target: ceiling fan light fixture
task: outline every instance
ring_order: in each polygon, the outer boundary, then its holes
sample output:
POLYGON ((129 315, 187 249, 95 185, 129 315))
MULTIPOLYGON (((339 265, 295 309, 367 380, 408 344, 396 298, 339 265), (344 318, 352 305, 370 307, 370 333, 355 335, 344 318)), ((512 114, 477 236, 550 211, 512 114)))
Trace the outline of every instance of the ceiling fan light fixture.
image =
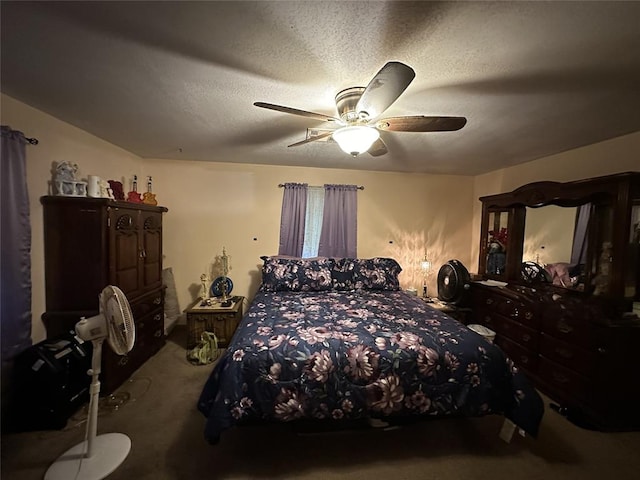
POLYGON ((335 131, 332 136, 344 152, 354 156, 356 156, 367 151, 379 137, 380 135, 379 131, 371 127, 359 125, 355 126, 346 126, 335 131))

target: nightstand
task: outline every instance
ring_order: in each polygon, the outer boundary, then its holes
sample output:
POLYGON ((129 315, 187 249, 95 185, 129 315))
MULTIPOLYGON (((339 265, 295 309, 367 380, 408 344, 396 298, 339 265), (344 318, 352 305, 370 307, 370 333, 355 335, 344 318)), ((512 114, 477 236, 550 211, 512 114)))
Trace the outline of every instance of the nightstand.
POLYGON ((438 298, 426 297, 428 298, 419 297, 421 298, 432 307, 447 314, 462 323, 466 325, 470 320, 470 314, 473 309, 465 307, 460 307, 454 304, 442 302, 438 298))
POLYGON ((204 331, 215 332, 220 348, 228 346, 243 315, 243 307, 244 297, 240 296, 233 297, 234 303, 229 307, 223 307, 218 304, 211 306, 201 306, 202 300, 198 299, 185 310, 187 326, 187 349, 192 349, 199 343, 201 335, 204 331))

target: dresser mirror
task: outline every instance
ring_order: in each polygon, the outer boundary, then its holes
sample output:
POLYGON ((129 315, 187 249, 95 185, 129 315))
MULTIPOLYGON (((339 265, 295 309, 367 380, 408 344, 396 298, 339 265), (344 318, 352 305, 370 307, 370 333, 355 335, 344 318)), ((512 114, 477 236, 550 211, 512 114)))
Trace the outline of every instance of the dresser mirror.
POLYGON ((538 182, 522 186, 514 191, 480 198, 483 204, 479 273, 485 277, 515 284, 529 284, 533 282, 554 288, 559 288, 612 299, 625 303, 624 309, 631 308, 631 303, 640 301, 640 173, 634 172, 571 182, 538 182), (532 278, 527 275, 531 267, 538 268, 540 274, 532 278))
POLYGON ((570 263, 573 250, 576 216, 579 207, 563 207, 551 205, 538 208, 527 207, 526 211, 523 256, 523 261, 533 261, 542 265, 563 262, 570 263))
MULTIPOLYGON (((592 266, 587 264, 588 258, 589 237, 595 238, 605 235, 603 241, 611 241, 609 228, 598 228, 594 225, 597 218, 603 217, 603 211, 595 215, 595 210, 601 211, 601 206, 596 207, 590 203, 577 206, 561 206, 552 204, 539 207, 526 207, 523 252, 523 262, 532 262, 544 269, 544 274, 539 278, 558 287, 584 291, 592 291, 590 279, 599 274, 599 266, 597 262, 592 266)), ((596 239, 596 248, 599 243, 596 239)))
POLYGON ((640 310, 638 303, 640 303, 640 201, 634 201, 631 211, 628 249, 629 261, 626 265, 626 270, 624 278, 624 293, 625 297, 633 299, 636 303, 634 307, 635 311, 640 310))
POLYGON ((488 247, 486 269, 488 273, 499 277, 505 273, 508 238, 508 211, 493 211, 489 213, 489 228, 487 233, 486 242, 488 247))

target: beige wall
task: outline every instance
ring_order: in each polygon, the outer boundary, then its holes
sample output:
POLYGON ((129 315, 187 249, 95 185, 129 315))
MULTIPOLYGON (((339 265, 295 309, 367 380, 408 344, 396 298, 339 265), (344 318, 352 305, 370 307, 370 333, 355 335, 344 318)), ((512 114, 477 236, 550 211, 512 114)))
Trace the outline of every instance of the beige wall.
POLYGON ((27 180, 29 193, 32 236, 31 258, 32 266, 32 338, 35 343, 45 338, 45 330, 40 318, 45 309, 44 259, 41 196, 48 194, 49 185, 53 165, 58 162, 67 161, 79 164, 79 175, 84 178, 88 174, 93 174, 114 180, 113 172, 118 172, 118 177, 128 178, 135 172, 141 169, 142 161, 139 157, 42 112, 3 94, 0 95, 2 124, 24 132, 27 137, 36 137, 40 143, 36 146, 27 145, 27 180))
POLYGON ((396 258, 404 268, 401 278, 403 287, 419 287, 422 281, 418 266, 426 249, 434 267, 429 278, 429 290, 435 294, 435 275, 440 265, 452 258, 460 259, 473 272, 477 267, 480 215, 479 196, 508 191, 529 182, 541 180, 565 181, 639 169, 640 163, 640 132, 476 177, 408 174, 230 164, 221 159, 217 162, 197 162, 141 158, 5 95, 1 95, 1 122, 40 140, 39 146, 28 146, 27 169, 32 225, 33 341, 38 342, 46 337, 40 318, 45 309, 42 211, 39 198, 47 193, 53 163, 66 160, 78 163, 80 176, 91 174, 127 182, 134 174, 154 176, 154 190, 160 203, 170 209, 165 217, 164 238, 165 266, 173 268, 180 306, 183 310, 197 294, 200 276, 225 246, 232 259, 234 293, 252 296, 259 283, 259 256, 277 253, 282 188, 276 188, 279 183, 291 181, 320 185, 324 183, 353 183, 366 186, 358 195, 358 248, 360 257, 389 256, 396 258))
POLYGON ((640 171, 640 131, 628 135, 554 155, 512 167, 498 170, 482 175, 476 176, 474 180, 473 209, 472 248, 471 256, 474 261, 470 264, 472 269, 477 269, 477 263, 479 251, 481 214, 481 203, 478 198, 485 195, 507 192, 530 182, 546 180, 563 182, 629 171, 640 171))
MULTIPOLYGON (((471 215, 468 206, 471 201, 472 177, 416 175, 325 169, 228 164, 154 159, 145 164, 146 174, 153 174, 155 191, 159 202, 170 209, 165 217, 164 240, 165 265, 173 268, 181 309, 196 297, 200 287, 199 279, 224 246, 231 259, 234 292, 252 297, 259 285, 260 255, 277 255, 282 191, 277 184, 287 182, 306 182, 314 186, 329 183, 351 183, 365 186, 358 194, 358 255, 362 257, 389 256, 396 258, 403 267, 401 282, 404 287, 417 287, 422 283, 417 269, 426 247, 436 266, 451 258, 460 258, 463 263, 469 261, 468 242, 470 234, 471 215), (440 200, 453 188, 460 193, 454 202, 444 203, 440 200)), ((435 292, 435 276, 430 275, 429 287, 435 292)))
POLYGON ((277 184, 292 181, 320 185, 324 183, 354 183, 366 187, 358 195, 358 253, 360 257, 387 256, 395 257, 404 268, 401 277, 402 287, 419 287, 422 281, 419 266, 426 247, 434 267, 429 278, 429 290, 435 293, 435 271, 448 259, 457 258, 465 264, 470 262, 469 242, 472 232, 473 177, 425 175, 230 164, 221 159, 217 162, 198 162, 141 158, 2 94, 2 123, 40 140, 40 145, 28 147, 27 168, 32 223, 33 341, 38 342, 46 337, 40 317, 45 310, 42 211, 39 198, 47 193, 53 163, 66 160, 78 163, 81 178, 91 173, 109 179, 129 180, 135 173, 141 178, 152 174, 158 202, 169 209, 164 224, 164 265, 173 268, 180 308, 184 309, 197 294, 200 276, 224 246, 231 257, 234 293, 252 296, 259 285, 259 256, 277 254, 282 191, 277 184), (451 199, 450 191, 457 192, 451 199))

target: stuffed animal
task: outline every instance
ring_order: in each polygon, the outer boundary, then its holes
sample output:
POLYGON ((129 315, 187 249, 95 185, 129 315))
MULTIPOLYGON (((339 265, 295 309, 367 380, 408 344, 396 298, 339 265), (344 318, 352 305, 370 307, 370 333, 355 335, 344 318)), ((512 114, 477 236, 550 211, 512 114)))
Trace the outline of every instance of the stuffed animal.
POLYGON ((565 262, 558 262, 545 265, 545 268, 550 275, 553 285, 565 287, 574 287, 577 282, 577 277, 571 277, 570 270, 570 264, 565 262))
POLYGON ((76 181, 76 173, 78 170, 78 164, 73 164, 67 161, 63 161, 56 165, 56 173, 55 180, 59 181, 72 182, 76 181))
POLYGON ((592 283, 595 288, 593 292, 594 295, 599 295, 606 294, 608 290, 612 255, 612 243, 606 240, 602 245, 602 250, 599 258, 597 275, 593 278, 592 283))

